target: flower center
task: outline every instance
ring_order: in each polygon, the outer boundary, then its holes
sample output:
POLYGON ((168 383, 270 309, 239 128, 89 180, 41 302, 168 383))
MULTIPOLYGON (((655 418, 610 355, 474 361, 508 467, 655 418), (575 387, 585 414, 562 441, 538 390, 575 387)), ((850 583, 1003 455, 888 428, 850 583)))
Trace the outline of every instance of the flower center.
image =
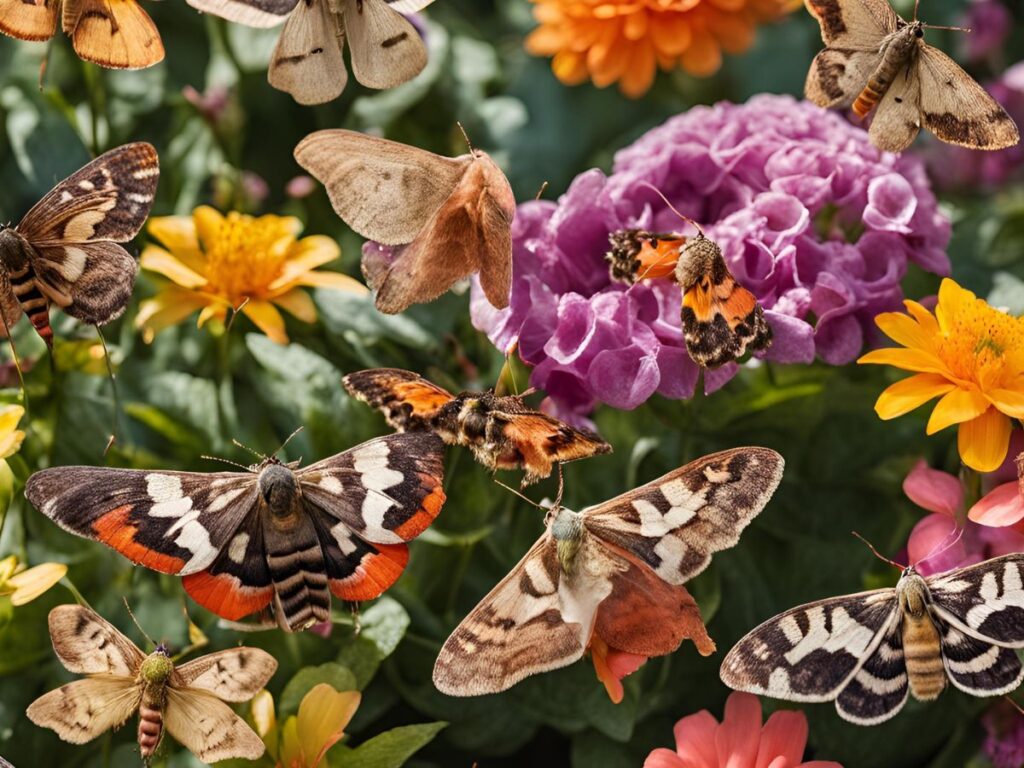
POLYGON ((1024 374, 1024 318, 1016 318, 991 307, 980 299, 973 299, 960 307, 955 316, 949 317, 938 343, 938 355, 958 378, 977 383, 984 389, 1010 386, 1024 374))
POLYGON ((269 285, 280 276, 295 238, 285 219, 274 216, 265 216, 258 219, 231 211, 225 218, 217 233, 206 246, 208 291, 224 297, 237 307, 245 298, 262 298, 267 293, 269 285))

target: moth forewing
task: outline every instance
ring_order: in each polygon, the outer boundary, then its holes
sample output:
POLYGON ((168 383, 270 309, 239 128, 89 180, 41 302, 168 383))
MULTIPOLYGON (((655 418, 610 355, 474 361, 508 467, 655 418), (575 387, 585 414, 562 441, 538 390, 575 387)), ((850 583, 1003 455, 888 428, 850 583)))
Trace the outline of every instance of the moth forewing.
POLYGON ((382 89, 395 87, 412 79, 423 70, 427 62, 427 48, 414 26, 384 0, 334 0, 344 7, 344 26, 349 39, 353 73, 360 83, 371 88, 382 89))
POLYGON ((62 24, 64 31, 71 37, 74 49, 80 58, 113 69, 138 69, 150 67, 163 60, 165 52, 158 30, 150 17, 135 0, 64 0, 62 24))
POLYGON ((24 0, 0 0, 0 32, 18 39, 30 41, 42 41, 50 39, 56 31, 58 4, 53 0, 37 4, 24 2, 24 0))
POLYGON ((253 27, 264 28, 276 26, 284 21, 301 0, 187 0, 189 5, 203 12, 210 13, 231 21, 253 27))
POLYGON ((348 76, 343 57, 344 29, 339 15, 331 11, 330 0, 302 0, 288 18, 276 45, 268 69, 268 80, 271 86, 291 94, 298 103, 306 105, 326 103, 340 96, 347 84, 348 76))

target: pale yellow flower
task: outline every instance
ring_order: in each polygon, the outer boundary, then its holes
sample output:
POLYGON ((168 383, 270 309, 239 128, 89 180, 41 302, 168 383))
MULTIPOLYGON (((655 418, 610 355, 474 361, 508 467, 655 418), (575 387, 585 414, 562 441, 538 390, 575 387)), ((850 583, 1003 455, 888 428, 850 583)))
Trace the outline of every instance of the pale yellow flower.
POLYGON ((14 606, 21 606, 39 597, 63 578, 67 571, 67 565, 56 563, 46 563, 27 569, 12 555, 0 561, 0 596, 8 596, 14 606))
POLYGON ((345 728, 353 717, 361 701, 361 694, 357 691, 338 691, 326 683, 321 683, 309 690, 300 703, 298 713, 287 718, 282 725, 277 722, 272 694, 264 690, 253 699, 251 712, 256 731, 264 741, 269 755, 275 762, 276 768, 317 768, 323 764, 327 751, 343 737, 345 728))
POLYGON ((19 450, 25 436, 24 432, 16 428, 25 411, 22 406, 14 405, 7 405, 0 408, 0 459, 6 459, 19 450))
POLYGON ((297 218, 268 215, 257 217, 231 212, 225 216, 211 207, 196 208, 191 217, 158 217, 150 220, 147 231, 159 244, 144 248, 140 265, 171 280, 153 298, 143 301, 135 323, 142 329, 148 342, 160 331, 178 323, 197 311, 199 327, 214 318, 224 321, 232 310, 239 310, 270 338, 279 343, 287 343, 284 320, 278 309, 283 309, 301 321, 311 323, 317 319, 316 307, 304 287, 322 287, 367 294, 367 288, 347 275, 317 269, 341 256, 337 243, 324 235, 298 238, 303 226, 297 218))

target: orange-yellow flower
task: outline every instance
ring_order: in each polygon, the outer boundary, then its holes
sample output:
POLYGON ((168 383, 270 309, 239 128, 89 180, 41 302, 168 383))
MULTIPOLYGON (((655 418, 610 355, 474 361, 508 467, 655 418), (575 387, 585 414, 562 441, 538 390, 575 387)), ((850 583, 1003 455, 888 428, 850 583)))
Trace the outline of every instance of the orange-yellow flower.
POLYGON ((332 239, 320 235, 297 239, 303 225, 297 218, 266 215, 257 218, 235 212, 223 215, 211 207, 197 207, 191 217, 172 216, 151 219, 147 231, 159 244, 144 248, 140 265, 171 280, 154 297, 142 302, 136 324, 143 329, 146 340, 151 341, 155 334, 199 311, 198 326, 214 318, 225 320, 230 311, 240 311, 271 339, 281 344, 288 341, 279 307, 305 323, 317 320, 316 308, 304 286, 324 287, 366 294, 367 290, 360 282, 340 273, 315 270, 339 257, 340 249, 332 239))
POLYGON ((330 684, 320 683, 308 691, 300 703, 297 714, 289 717, 282 723, 277 722, 273 698, 265 689, 254 697, 252 705, 252 718, 257 732, 264 741, 267 751, 276 768, 322 768, 327 765, 326 754, 331 747, 343 738, 344 732, 359 706, 362 695, 357 691, 337 691, 330 684))
POLYGON ((756 24, 775 19, 799 6, 799 0, 531 0, 535 3, 534 16, 540 24, 526 39, 526 50, 533 55, 553 57, 552 70, 559 80, 568 85, 577 85, 589 79, 600 88, 618 82, 622 93, 634 98, 644 95, 652 84, 658 67, 666 71, 681 67, 695 76, 709 76, 721 67, 723 51, 734 55, 745 50, 753 43, 756 24))
POLYGON ((27 604, 47 591, 64 577, 67 571, 67 565, 56 563, 45 563, 28 569, 12 554, 0 561, 0 596, 8 596, 15 607, 27 604))
POLYGON ((874 407, 882 420, 898 417, 939 396, 926 428, 929 435, 954 424, 958 425, 958 443, 961 460, 968 466, 982 472, 994 471, 1006 458, 1013 419, 1024 419, 1024 318, 1015 318, 988 305, 948 278, 942 282, 934 315, 915 301, 904 301, 909 314, 883 313, 876 318, 877 326, 902 347, 874 350, 857 362, 885 364, 916 373, 884 390, 874 407))

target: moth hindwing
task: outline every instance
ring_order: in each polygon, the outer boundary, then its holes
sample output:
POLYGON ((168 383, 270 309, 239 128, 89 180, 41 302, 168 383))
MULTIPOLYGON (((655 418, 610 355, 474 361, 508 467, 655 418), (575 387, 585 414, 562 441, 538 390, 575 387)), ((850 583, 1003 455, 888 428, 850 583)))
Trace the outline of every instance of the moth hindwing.
POLYGON ((230 758, 258 759, 265 752, 261 738, 224 701, 238 702, 250 700, 269 680, 277 668, 277 661, 262 649, 239 647, 204 656, 176 668, 164 645, 146 655, 122 633, 93 611, 78 605, 62 605, 50 611, 49 627, 55 653, 69 671, 87 676, 48 693, 33 702, 26 711, 30 720, 39 726, 53 729, 63 740, 78 744, 89 742, 111 728, 117 728, 138 711, 137 739, 142 757, 147 760, 155 753, 165 730, 200 759, 209 763, 230 758))
POLYGON ((135 237, 145 222, 153 202, 159 177, 159 162, 155 149, 147 143, 134 143, 108 151, 60 183, 27 213, 17 227, 0 229, 0 309, 8 330, 24 311, 37 331, 48 344, 53 344, 48 310, 52 304, 85 323, 102 325, 120 316, 129 303, 138 267, 134 259, 121 245, 135 237))
POLYGON ((497 587, 484 597, 448 638, 436 661, 433 678, 438 689, 451 695, 464 696, 501 692, 526 677, 574 663, 591 647, 596 636, 606 648, 647 658, 674 652, 685 638, 691 638, 702 655, 710 654, 715 647, 701 620, 698 606, 682 584, 705 569, 714 553, 735 545, 741 532, 768 501, 781 478, 784 461, 776 452, 762 448, 740 448, 704 457, 628 493, 578 513, 565 509, 550 510, 545 533, 497 587))
POLYGON ((936 698, 948 683, 974 696, 997 696, 1016 689, 1024 675, 1015 649, 1024 647, 1024 555, 1013 554, 926 579, 908 567, 896 587, 819 601, 786 611, 750 632, 728 653, 721 667, 721 680, 734 689, 790 700, 814 702, 834 701, 842 718, 861 725, 877 724, 895 716, 910 695, 923 702, 936 698))
POLYGON ((111 469, 91 467, 58 467, 35 473, 26 484, 26 496, 41 512, 72 533, 103 542, 133 561, 159 572, 182 575, 185 591, 197 602, 230 622, 270 608, 281 627, 293 632, 330 619, 331 596, 354 602, 376 598, 399 578, 408 559, 407 543, 428 527, 443 506, 443 442, 432 434, 403 434, 378 438, 302 469, 269 457, 248 472, 200 473, 111 469))

